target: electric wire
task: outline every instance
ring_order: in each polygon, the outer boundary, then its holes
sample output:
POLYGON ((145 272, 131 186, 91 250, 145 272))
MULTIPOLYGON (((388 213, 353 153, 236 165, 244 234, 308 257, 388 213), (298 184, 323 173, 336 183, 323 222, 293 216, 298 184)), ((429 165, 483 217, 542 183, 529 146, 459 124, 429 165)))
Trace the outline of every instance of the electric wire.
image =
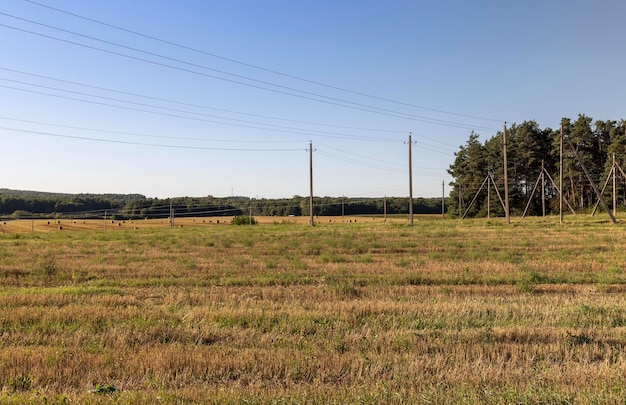
POLYGON ((0 126, 0 130, 32 134, 61 138, 109 143, 131 145, 156 147, 165 148, 201 150, 232 151, 255 152, 282 152, 301 151, 304 149, 288 148, 263 149, 253 148, 234 148, 212 147, 195 146, 175 145, 167 144, 145 143, 129 141, 107 139, 103 138, 95 138, 39 131, 27 130, 23 129, 0 126))
MULTIPOLYGON (((316 141, 316 146, 321 146, 349 155, 351 155, 366 159, 367 160, 375 161, 387 164, 401 167, 405 167, 404 163, 393 162, 379 159, 359 154, 330 146, 331 145, 322 144, 316 141)), ((420 167, 412 166, 415 168, 422 170, 432 170, 441 171, 439 169, 420 167)))
MULTIPOLYGON (((135 102, 73 91, 6 79, 0 78, 0 80, 6 80, 17 83, 45 88, 52 90, 77 94, 124 103, 159 109, 215 118, 288 129, 293 129, 310 132, 300 134, 304 135, 311 135, 314 130, 281 126, 272 124, 223 117, 197 113, 181 110, 135 102)), ((300 151, 303 149, 260 149, 238 148, 221 148, 171 145, 151 143, 144 143, 124 141, 116 141, 108 139, 92 138, 42 132, 22 130, 14 128, 0 127, 3 130, 8 130, 52 136, 94 141, 159 147, 193 149, 216 150, 257 151, 300 151)), ((336 99, 313 93, 306 92, 296 89, 250 78, 222 71, 218 72, 269 85, 326 98, 363 106, 375 109, 378 107, 367 106, 363 104, 354 103, 346 100, 336 99)), ((111 51, 73 42, 58 38, 13 27, 0 24, 2 26, 61 41, 130 58, 139 60, 143 59, 128 55, 121 54, 111 51)), ((92 129, 51 124, 33 121, 29 122, 32 123, 70 128, 96 131, 140 136, 165 138, 183 140, 200 140, 193 138, 171 137, 154 136, 145 134, 136 134, 92 129)), ((375 131, 375 129, 315 123, 303 121, 291 120, 252 114, 222 110, 227 112, 261 117, 271 119, 310 124, 315 125, 375 131)), ((404 171, 396 170, 383 166, 360 161, 353 159, 347 159, 332 153, 320 151, 320 153, 332 158, 358 164, 381 169, 395 171, 404 173, 404 171)), ((444 120, 437 120, 425 117, 413 116, 420 118, 413 120, 432 123, 438 123, 432 121, 439 121, 438 125, 446 125, 464 128, 481 128, 489 130, 496 130, 492 128, 471 126, 444 120)), ((141 50, 87 36, 69 31, 24 19, 22 20, 41 25, 73 34, 133 50, 137 52, 147 52, 141 50)), ((117 91, 117 92, 137 97, 151 98, 155 100, 179 104, 199 108, 211 108, 187 103, 175 102, 170 100, 153 97, 139 95, 134 93, 117 91)), ((180 70, 212 77, 198 72, 164 64, 158 62, 147 60, 143 60, 147 62, 180 70)), ((98 104, 156 114, 157 112, 105 104, 103 103, 95 103, 98 104)), ((452 114, 469 118, 483 119, 483 118, 447 112, 439 110, 424 108, 428 110, 452 114)), ((175 61, 181 63, 189 63, 161 55, 151 53, 146 53, 151 55, 175 61)), ((379 160, 337 149, 336 150, 341 152, 370 160, 379 160)), ((356 92, 351 92, 354 94, 363 95, 381 100, 395 102, 395 101, 356 92)), ((336 134, 342 137, 347 136, 351 139, 364 139, 364 137, 358 137, 354 138, 346 134, 336 134)), ((382 130, 376 130, 382 132, 407 133, 404 131, 382 130)), ((83 100, 65 97, 60 97, 73 100, 87 102, 92 102, 94 101, 83 100)), ((30 92, 37 94, 43 94, 55 97, 61 96, 31 91, 30 92)), ((8 86, 0 86, 11 89, 23 91, 30 91, 23 89, 13 88, 8 86)), ((116 91, 95 86, 89 86, 101 90, 112 91, 116 91)), ((215 70, 200 65, 190 64, 204 69, 215 70)), ((408 119, 409 114, 399 113, 407 116, 400 116, 397 118, 408 119)), ((355 108, 352 106, 330 103, 328 104, 338 105, 349 108, 355 108)), ((250 128, 266 130, 271 130, 266 128, 244 126, 250 128)), ((380 160, 380 162, 395 165, 399 164, 380 160)), ((334 87, 310 81, 313 83, 332 88, 334 87)), ((214 122, 223 125, 234 125, 228 123, 218 122, 214 122)), ((269 89, 252 85, 265 90, 276 91, 273 89, 269 89)), ((58 80, 44 76, 36 75, 43 78, 47 78, 51 80, 58 80)), ((8 15, 4 13, 0 13, 7 16, 20 19, 21 18, 8 15)), ((444 144, 443 142, 422 136, 423 137, 444 144)), ((380 114, 380 112, 365 110, 364 111, 380 114)), ((21 73, 23 72, 0 68, 1 69, 21 73)), ((352 91, 339 88, 336 89, 348 92, 352 91)), ((178 116, 179 118, 194 119, 194 118, 178 116)), ((66 81, 71 84, 84 85, 73 82, 66 81)), ((321 132, 324 134, 335 134, 331 132, 321 132)), ((327 102, 323 100, 313 99, 314 101, 327 102)), ((439 147, 426 144, 425 145, 435 148, 439 147)), ((222 80, 232 81, 227 79, 216 77, 222 80)), ((297 97, 303 97, 299 95, 288 94, 297 97)), ((251 85, 247 83, 241 83, 234 81, 240 84, 251 85)), ((391 110, 379 109, 383 111, 393 111, 391 110)), ((177 115, 165 114, 164 115, 176 116, 177 115)), ((501 122, 498 120, 491 120, 495 122, 501 122)), ((300 80, 308 81, 305 78, 300 80)), ((0 117, 6 119, 12 119, 10 118, 0 117)), ((404 105, 411 106, 409 103, 404 105)), ((412 107, 423 108, 418 106, 412 107)), ((30 121, 22 120, 26 122, 30 121)))
POLYGON ((51 26, 0 12, 3 15, 64 32, 120 47, 184 64, 233 76, 256 82, 306 94, 296 94, 283 90, 274 89, 209 74, 185 68, 122 53, 72 41, 65 39, 20 28, 0 23, 0 26, 11 29, 58 41, 143 62, 180 71, 260 89, 309 100, 361 111, 398 118, 403 119, 459 128, 493 130, 497 129, 482 126, 468 125, 456 122, 431 118, 400 112, 327 96, 279 85, 218 70, 153 53, 122 45, 51 26), (321 100, 312 96, 323 98, 327 100, 321 100))
POLYGON ((402 173, 406 172, 406 170, 384 166, 350 158, 343 157, 337 154, 330 152, 318 149, 317 148, 315 152, 323 156, 329 157, 333 159, 366 167, 383 170, 391 172, 402 173))
MULTIPOLYGON (((292 134, 305 135, 310 136, 314 131, 308 132, 300 132, 288 130, 283 130, 275 128, 265 128, 251 125, 237 124, 181 115, 169 113, 148 110, 132 107, 124 106, 120 106, 112 104, 66 96, 31 90, 4 85, 0 85, 0 88, 10 89, 25 92, 59 98, 75 101, 111 107, 126 110, 140 112, 197 121, 253 129, 292 134)), ((393 142, 392 140, 381 138, 376 138, 354 135, 330 135, 317 131, 320 133, 314 133, 315 136, 342 139, 365 140, 387 142, 393 142)))
MULTIPOLYGON (((282 130, 297 131, 302 134, 312 133, 313 134, 334 135, 340 137, 353 137, 353 135, 323 131, 313 130, 266 123, 219 116, 160 106, 137 102, 114 98, 75 91, 49 86, 32 83, 10 79, 0 77, 0 80, 30 86, 67 93, 96 98, 111 101, 152 108, 179 113, 226 120, 248 124, 263 125, 273 128, 278 128, 282 130)), ((389 141, 388 139, 371 137, 372 140, 381 141, 389 141)), ((208 121, 225 125, 230 125, 232 124, 216 121, 208 121)), ((256 129, 262 129, 259 127, 252 127, 256 129)), ((360 140, 366 137, 359 137, 360 140)))
POLYGON ((31 0, 24 0, 30 3, 38 6, 43 7, 78 18, 122 31, 163 43, 183 49, 188 50, 208 56, 245 66, 289 78, 348 93, 397 104, 440 113, 475 119, 480 120, 496 122, 503 122, 503 120, 464 114, 426 107, 382 97, 376 96, 331 85, 262 67, 254 64, 243 62, 183 45, 125 28, 70 12, 31 0))
MULTIPOLYGON (((331 152, 326 151, 318 149, 316 149, 316 152, 324 156, 332 158, 337 160, 355 164, 366 167, 388 171, 392 172, 401 173, 406 173, 409 169, 401 169, 384 166, 350 158, 346 158, 331 152)), ((414 171, 413 173, 419 174, 427 176, 436 176, 431 173, 422 172, 418 172, 414 171)))
MULTIPOLYGON (((80 86, 113 92, 143 98, 194 107, 230 112, 247 115, 257 116, 272 119, 333 127, 338 127, 346 129, 351 129, 369 131, 397 133, 405 133, 405 131, 368 128, 349 126, 340 126, 328 124, 313 123, 302 121, 283 119, 253 114, 248 114, 244 113, 218 109, 194 104, 180 102, 154 97, 100 87, 36 74, 10 69, 0 67, 0 70, 57 81, 80 86)), ((197 113, 151 105, 142 103, 138 103, 95 95, 87 93, 77 92, 25 82, 3 78, 0 78, 2 80, 50 89, 54 89, 60 91, 117 101, 163 109, 188 113, 193 115, 197 113)), ((425 143, 419 139, 422 138, 453 147, 453 145, 426 136, 421 134, 415 133, 417 141, 433 148, 438 148, 448 152, 450 150, 425 143)), ((205 116, 222 119, 265 125, 274 125, 259 122, 235 119, 226 117, 210 115, 205 116)), ((282 128, 292 129, 300 131, 306 131, 322 133, 332 135, 347 136, 345 134, 317 131, 306 129, 290 127, 276 126, 282 128)), ((385 138, 378 138, 372 137, 371 140, 389 141, 385 138)))
POLYGON ((3 116, 0 116, 0 119, 32 124, 50 126, 85 131, 106 133, 150 138, 167 139, 190 141, 219 142, 240 143, 288 143, 305 142, 302 140, 253 140, 231 139, 220 139, 198 138, 171 136, 155 135, 141 133, 116 131, 75 126, 50 123, 46 122, 22 119, 3 116))
POLYGON ((333 147, 329 145, 316 142, 316 146, 320 146, 335 150, 336 151, 366 159, 383 163, 396 166, 403 166, 405 165, 395 162, 387 161, 358 154, 348 151, 333 147))
POLYGON ((323 123, 290 119, 265 115, 249 113, 231 110, 212 107, 162 98, 144 95, 136 93, 112 89, 58 78, 11 69, 4 67, 0 67, 1 70, 44 79, 54 81, 100 90, 142 98, 158 101, 198 108, 249 116, 274 120, 326 127, 333 127, 337 128, 376 132, 395 133, 405 133, 406 131, 376 128, 371 128, 352 126, 323 123))

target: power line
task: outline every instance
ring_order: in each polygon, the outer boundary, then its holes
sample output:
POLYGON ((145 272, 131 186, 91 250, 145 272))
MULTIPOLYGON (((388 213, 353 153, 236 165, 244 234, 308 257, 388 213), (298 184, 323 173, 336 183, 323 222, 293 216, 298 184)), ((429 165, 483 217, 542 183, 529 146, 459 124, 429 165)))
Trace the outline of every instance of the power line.
POLYGON ((392 168, 384 166, 349 158, 346 158, 339 155, 321 150, 316 151, 321 155, 329 157, 333 159, 350 163, 366 167, 388 171, 392 172, 401 173, 405 171, 397 168, 392 168))
MULTIPOLYGON (((198 113, 124 100, 63 89, 42 85, 3 78, 0 77, 0 80, 58 91, 125 103, 147 107, 195 115, 260 125, 264 125, 281 129, 266 128, 211 120, 200 119, 172 114, 127 107, 64 96, 7 86, 0 85, 0 87, 5 88, 77 101, 148 113, 170 116, 180 118, 203 121, 212 123, 279 132, 287 132, 293 134, 309 135, 314 134, 318 136, 346 139, 354 139, 371 141, 394 142, 385 138, 379 138, 345 134, 312 130, 301 128, 290 127, 264 123, 198 113)), ((447 154, 452 151, 447 149, 419 141, 425 149, 439 153, 447 154)), ((178 137, 172 139, 199 140, 194 139, 178 137)), ((125 133, 130 135, 145 136, 151 136, 132 133, 125 133)), ((100 131, 103 132, 118 133, 122 134, 121 132, 109 131, 100 131)))
MULTIPOLYGON (((315 134, 316 133, 334 135, 344 137, 352 135, 345 134, 313 130, 266 123, 239 119, 194 112, 166 107, 159 106, 131 101, 91 94, 37 84, 4 78, 0 77, 0 80, 36 87, 68 93, 97 98, 112 101, 125 103, 129 104, 175 112, 212 118, 227 120, 249 124, 262 125, 289 130, 301 131, 306 134, 311 133, 315 134)), ((374 140, 382 140, 378 138, 374 140)), ((386 139, 381 139, 386 141, 386 139)))
POLYGON ((4 24, 0 24, 3 27, 62 42, 122 57, 176 70, 237 84, 309 100, 356 110, 403 119, 460 128, 473 129, 496 130, 495 128, 468 125, 456 122, 425 117, 391 110, 345 100, 296 89, 291 87, 279 85, 199 65, 115 43, 88 36, 70 31, 14 16, 0 12, 3 15, 64 32, 120 47, 149 55, 208 70, 288 90, 302 93, 307 95, 291 93, 287 91, 274 89, 200 72, 193 70, 122 53, 76 42, 4 24), (320 97, 327 100, 322 100, 310 96, 320 97))
POLYGON ((201 150, 234 151, 257 152, 281 152, 300 151, 303 149, 297 149, 293 148, 289 149, 265 149, 243 148, 231 148, 209 147, 195 146, 173 145, 164 144, 146 143, 98 138, 93 138, 81 136, 77 136, 39 131, 26 130, 22 129, 5 127, 0 126, 0 130, 48 136, 53 137, 81 140, 101 142, 119 144, 168 148, 182 149, 201 150))
POLYGON ((431 108, 372 95, 347 89, 340 87, 319 82, 293 75, 262 67, 254 64, 243 62, 183 45, 128 29, 111 24, 47 5, 31 0, 24 0, 30 3, 38 6, 43 7, 78 18, 122 31, 163 43, 183 49, 188 50, 208 56, 271 73, 285 77, 324 87, 378 100, 440 113, 481 120, 496 122, 504 122, 500 120, 472 115, 468 115, 449 111, 431 108))
POLYGON ((145 95, 87 84, 43 75, 26 72, 18 70, 0 67, 0 70, 4 70, 10 72, 44 79, 54 81, 110 92, 158 101, 160 101, 192 107, 230 113, 250 116, 275 120, 289 122, 328 127, 376 132, 395 133, 400 133, 404 134, 406 131, 351 126, 312 122, 277 117, 243 112, 206 106, 197 104, 189 103, 145 95))
MULTIPOLYGON (((151 138, 180 140, 187 141, 222 142, 255 143, 299 142, 303 141, 264 141, 254 140, 250 141, 240 140, 214 139, 164 136, 98 129, 58 124, 0 116, 0 119, 25 123, 86 131, 126 135, 151 138)), ((69 138, 107 142, 120 143, 125 143, 134 145, 197 149, 222 150, 237 151, 241 150, 250 151, 257 149, 225 148, 218 148, 186 147, 175 145, 166 145, 125 141, 118 141, 95 138, 79 137, 61 134, 53 134, 48 132, 32 131, 14 128, 0 127, 0 129, 9 130, 69 138)), ((348 158, 344 158, 336 154, 320 151, 325 155, 332 158, 369 167, 398 172, 404 172, 404 170, 369 163, 348 158)), ((317 143, 317 144, 346 154, 355 156, 369 160, 402 167, 403 164, 378 159, 332 147, 328 145, 317 143)), ((258 149, 260 151, 282 151, 299 150, 301 149, 258 149)), ((437 170, 439 169, 419 168, 417 169, 428 170, 437 170)), ((426 172, 418 172, 427 175, 433 175, 426 172)))
POLYGON ((355 156, 369 160, 377 161, 383 163, 397 166, 401 167, 405 166, 396 162, 392 162, 369 157, 340 149, 327 145, 317 142, 316 141, 316 145, 317 145, 332 149, 346 154, 355 156))
POLYGON ((49 123, 45 122, 0 116, 0 119, 14 121, 31 124, 50 126, 71 129, 86 131, 106 133, 151 138, 168 139, 188 141, 220 142, 241 143, 285 143, 304 142, 301 140, 282 140, 280 141, 276 140, 272 141, 268 140, 244 140, 222 139, 197 138, 154 135, 130 132, 116 131, 83 127, 58 124, 49 123))
MULTIPOLYGON (((403 168, 407 165, 403 163, 392 162, 383 160, 362 155, 341 149, 336 148, 331 146, 316 142, 316 145, 318 145, 335 150, 339 152, 373 161, 375 161, 403 168)), ((421 167, 417 167, 418 169, 427 170, 433 170, 440 171, 440 169, 434 169, 421 167)), ((404 172, 404 170, 401 171, 404 172)), ((423 173, 425 172, 420 172, 423 173)))
MULTIPOLYGON (((165 116, 210 123, 240 127, 261 130, 292 134, 306 135, 309 136, 313 134, 317 136, 341 139, 350 139, 376 141, 391 142, 390 140, 382 138, 375 138, 355 135, 339 134, 333 135, 319 131, 309 130, 302 130, 307 132, 300 132, 292 130, 260 127, 256 126, 241 124, 237 124, 206 119, 175 114, 148 110, 133 107, 123 106, 95 101, 60 95, 3 85, 0 85, 0 88, 5 88, 25 92, 76 101, 93 104, 117 108, 125 110, 134 111, 165 116)), ((262 124, 266 126, 271 124, 262 124)))

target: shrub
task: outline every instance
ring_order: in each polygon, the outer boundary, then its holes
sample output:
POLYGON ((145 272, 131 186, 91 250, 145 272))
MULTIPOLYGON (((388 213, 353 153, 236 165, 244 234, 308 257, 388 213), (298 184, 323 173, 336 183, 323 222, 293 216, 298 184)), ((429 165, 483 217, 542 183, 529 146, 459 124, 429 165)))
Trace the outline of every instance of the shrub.
POLYGON ((235 216, 231 221, 231 225, 256 225, 258 222, 252 217, 244 215, 238 215, 240 216, 235 216))

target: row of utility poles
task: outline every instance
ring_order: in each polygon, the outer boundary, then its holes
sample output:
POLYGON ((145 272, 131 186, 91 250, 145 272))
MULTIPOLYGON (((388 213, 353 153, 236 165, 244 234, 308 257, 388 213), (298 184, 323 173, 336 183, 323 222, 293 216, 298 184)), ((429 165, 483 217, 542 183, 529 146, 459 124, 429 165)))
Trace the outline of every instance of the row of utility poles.
MULTIPOLYGON (((563 185, 563 162, 565 138, 563 131, 563 127, 561 124, 560 131, 560 157, 559 162, 560 170, 558 187, 545 168, 542 160, 541 172, 534 187, 524 212, 523 216, 524 218, 534 195, 534 193, 540 181, 542 185, 542 207, 543 215, 545 216, 545 176, 547 176, 559 193, 559 211, 560 223, 563 223, 563 206, 565 202, 571 211, 575 214, 574 210, 568 202, 564 200, 563 185)), ((578 162, 598 199, 593 211, 592 216, 596 212, 598 204, 601 204, 606 213, 607 213, 613 224, 617 223, 615 218, 616 210, 616 172, 618 168, 625 178, 626 176, 625 172, 615 163, 615 155, 613 155, 613 166, 611 170, 613 181, 613 213, 608 207, 602 196, 609 180, 609 175, 601 192, 596 185, 589 172, 579 155, 577 149, 568 137, 567 142, 575 158, 578 162)), ((487 182, 487 191, 488 217, 490 209, 490 197, 489 192, 492 181, 505 213, 506 223, 510 224, 509 196, 508 187, 507 138, 506 123, 505 121, 503 132, 503 155, 504 177, 504 201, 502 200, 494 180, 493 175, 490 170, 462 217, 464 219, 479 194, 487 182)), ((460 191, 459 193, 459 199, 461 199, 460 191)))
MULTIPOLYGON (((409 161, 408 159, 409 171, 409 225, 414 226, 413 201, 412 166, 412 146, 414 143, 412 140, 412 133, 409 133, 408 142, 404 142, 408 145, 409 161)), ((310 192, 309 199, 310 217, 309 224, 314 227, 313 202, 313 151, 314 151, 311 140, 307 151, 309 152, 309 174, 310 192)), ((442 181, 442 203, 441 207, 442 218, 445 214, 445 181, 442 181)), ((386 221, 387 211, 386 196, 384 202, 384 216, 386 221)), ((342 218, 344 214, 344 207, 342 202, 342 218)), ((508 203, 508 195, 507 197, 507 205, 508 203)), ((506 163, 506 156, 505 161, 506 163)))
MULTIPOLYGON (((487 195, 488 213, 490 212, 490 191, 492 183, 504 210, 506 223, 510 224, 509 196, 508 185, 507 138, 506 121, 503 128, 503 155, 504 177, 504 200, 500 195, 493 175, 490 170, 461 218, 465 218, 471 207, 486 184, 488 196, 487 195)), ((560 222, 563 223, 563 167, 564 141, 563 128, 561 124, 560 139, 560 178, 558 187, 542 164, 541 173, 534 187, 523 215, 525 216, 535 191, 540 181, 542 185, 542 209, 545 216, 545 174, 559 193, 560 222)), ((609 210, 602 196, 608 183, 608 176, 601 193, 594 183, 586 167, 581 160, 575 147, 568 138, 568 142, 573 154, 579 163, 598 198, 598 202, 594 208, 593 213, 595 214, 598 204, 601 204, 613 222, 616 223, 615 216, 616 199, 615 195, 616 183, 616 172, 618 168, 625 178, 625 172, 615 163, 615 154, 613 158, 612 176, 613 180, 613 213, 609 210)), ((413 226, 414 222, 413 205, 412 154, 412 133, 409 133, 408 142, 404 143, 408 145, 409 185, 409 225, 413 226)), ((310 225, 314 227, 313 200, 313 146, 311 140, 308 147, 309 156, 309 176, 310 190, 309 203, 310 225)), ((445 216, 445 182, 442 182, 442 216, 445 216)), ((172 204, 170 202, 170 227, 174 228, 174 213, 172 204)), ((384 215, 386 220, 387 212, 386 197, 384 203, 384 215)), ((576 213, 569 203, 565 201, 572 212, 576 213)), ((250 204, 250 221, 252 221, 252 208, 250 204)), ((344 203, 342 203, 342 218, 344 214, 344 203)), ((105 210, 105 230, 107 215, 105 210)))
MULTIPOLYGON (((505 212, 505 222, 510 225, 509 191, 508 188, 507 126, 505 121, 503 128, 503 145, 504 199, 501 197, 491 172, 490 171, 462 217, 464 219, 486 182, 487 185, 488 199, 487 205, 490 203, 489 191, 492 183, 505 212)), ((560 166, 559 185, 558 187, 542 165, 542 169, 540 177, 535 185, 534 192, 540 179, 542 183, 542 191, 543 211, 545 216, 545 180, 544 175, 547 175, 559 193, 559 200, 560 222, 563 223, 563 168, 564 140, 563 127, 561 124, 560 135, 560 166)), ((593 181, 586 167, 578 154, 577 150, 568 138, 567 141, 575 157, 582 168, 587 178, 598 198, 598 203, 601 204, 609 216, 613 223, 616 223, 615 216, 615 200, 612 214, 601 196, 608 182, 608 178, 601 193, 593 181)), ((412 159, 412 133, 409 133, 408 142, 404 143, 408 145, 409 185, 409 226, 414 225, 413 202, 412 159)), ((309 169, 310 191, 309 201, 310 215, 310 225, 314 226, 313 203, 313 147, 311 141, 309 145, 309 169)), ((442 215, 445 215, 445 182, 442 182, 442 215)), ((615 191, 615 162, 614 160, 613 173, 613 187, 615 191)), ((572 212, 575 212, 569 203, 566 202, 572 212)), ((385 219, 386 217, 386 198, 385 200, 385 219)), ((342 217, 344 211, 342 202, 342 217)), ((528 206, 527 206, 523 216, 525 216, 528 206)), ((622 175, 626 176, 622 170, 622 175)), ((595 213, 597 207, 597 203, 594 212, 595 213)))

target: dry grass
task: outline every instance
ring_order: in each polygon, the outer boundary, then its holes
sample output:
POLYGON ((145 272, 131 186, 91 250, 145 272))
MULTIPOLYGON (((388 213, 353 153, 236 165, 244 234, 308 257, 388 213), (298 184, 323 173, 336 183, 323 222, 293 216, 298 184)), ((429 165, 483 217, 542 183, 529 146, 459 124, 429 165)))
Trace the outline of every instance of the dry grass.
POLYGON ((466 403, 622 403, 626 392, 626 284, 623 227, 585 221, 561 225, 535 219, 507 227, 496 221, 418 221, 413 228, 376 219, 369 223, 323 224, 314 228, 281 222, 254 227, 185 226, 181 229, 146 228, 109 231, 0 234, 0 402, 101 403, 466 403))

